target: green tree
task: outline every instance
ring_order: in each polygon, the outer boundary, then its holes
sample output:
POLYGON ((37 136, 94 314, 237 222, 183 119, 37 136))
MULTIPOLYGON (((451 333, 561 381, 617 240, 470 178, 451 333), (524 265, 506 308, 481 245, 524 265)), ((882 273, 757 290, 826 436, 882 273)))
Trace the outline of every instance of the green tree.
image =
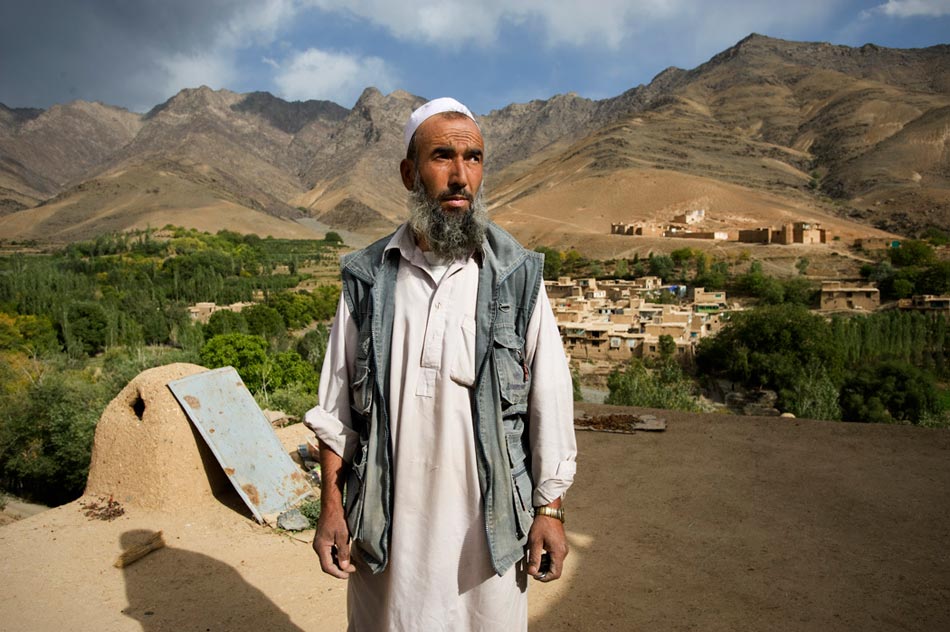
POLYGON ((844 383, 841 392, 842 415, 845 420, 884 423, 902 422, 916 424, 928 415, 937 412, 937 393, 933 378, 925 372, 902 361, 891 360, 862 366, 844 383))
POLYGON ((267 343, 261 336, 237 333, 216 336, 207 341, 200 351, 200 357, 202 365, 208 368, 217 368, 227 366, 231 366, 235 368, 247 387, 252 393, 261 390, 264 384, 265 374, 267 370, 267 343))
POLYGON ((292 385, 300 385, 309 392, 316 393, 319 383, 319 375, 312 364, 306 361, 295 351, 286 351, 275 354, 270 360, 269 371, 266 376, 270 391, 288 387, 292 385))
POLYGON ((891 261, 895 266, 903 267, 912 266, 923 266, 932 263, 935 259, 935 252, 933 247, 925 241, 909 240, 901 243, 898 248, 892 248, 888 250, 888 254, 891 261))
POLYGON ((554 249, 543 246, 538 246, 534 250, 544 255, 543 278, 546 280, 555 280, 561 275, 562 261, 562 256, 560 252, 554 249))
POLYGON ((950 232, 936 227, 929 227, 921 234, 922 238, 927 240, 932 246, 939 246, 950 245, 950 232))
POLYGON ((819 290, 812 282, 805 278, 801 277, 787 278, 781 282, 782 286, 782 294, 784 302, 797 304, 805 306, 817 306, 819 298, 819 290))
POLYGON ((281 317, 286 328, 293 329, 299 329, 310 323, 313 318, 313 308, 314 304, 310 297, 309 293, 282 292, 271 296, 267 305, 277 310, 281 317))
POLYGON ((255 397, 261 408, 269 408, 282 411, 298 419, 302 419, 304 414, 318 403, 316 395, 313 390, 300 383, 296 383, 276 389, 265 398, 262 394, 255 397))
POLYGON ((615 405, 657 408, 692 411, 698 411, 699 407, 692 393, 693 385, 675 363, 667 363, 655 371, 650 371, 640 361, 633 359, 624 370, 616 369, 608 378, 609 394, 604 403, 615 405))
POLYGON ((807 270, 810 264, 809 260, 805 257, 801 257, 796 261, 795 266, 799 274, 803 276, 807 274, 807 270))
POLYGON ((319 371, 322 366, 328 342, 329 334, 328 327, 323 323, 319 323, 315 329, 309 331, 301 337, 297 344, 296 349, 302 358, 308 362, 319 371))
POLYGON ((674 339, 671 335, 665 334, 659 335, 659 351, 661 360, 665 362, 673 361, 676 351, 676 344, 674 339))
POLYGON ((950 261, 940 261, 934 263, 921 272, 918 283, 917 292, 922 294, 945 295, 950 294, 950 261))
POLYGON ((824 420, 839 420, 841 416, 841 408, 839 404, 839 390, 824 368, 820 368, 815 371, 801 371, 793 380, 790 386, 781 393, 786 410, 801 418, 824 420))
POLYGON ((695 251, 688 247, 673 250, 669 255, 676 266, 683 266, 695 256, 695 251))
POLYGON ((894 298, 898 299, 911 297, 915 292, 915 285, 913 281, 907 278, 902 278, 894 278, 889 285, 888 298, 894 298))
POLYGON ((663 281, 668 282, 672 280, 674 273, 675 266, 672 258, 665 255, 655 255, 651 254, 648 261, 649 271, 651 275, 660 277, 663 281))
POLYGON ((61 504, 79 496, 82 492, 87 476, 95 425, 105 404, 104 392, 80 376, 46 371, 37 381, 30 384, 22 396, 4 400, 0 409, 0 468, 5 488, 37 501, 50 504, 61 504))
POLYGON ((314 320, 321 321, 325 321, 331 319, 334 315, 340 295, 340 288, 335 285, 322 285, 317 287, 310 297, 312 304, 311 313, 314 320))
POLYGON ((581 387, 579 371, 575 367, 571 369, 572 389, 573 401, 583 401, 583 396, 581 387))
POLYGON ((822 367, 835 384, 841 383, 844 362, 843 346, 832 335, 831 326, 819 316, 812 314, 803 306, 783 304, 759 307, 748 311, 735 313, 716 336, 701 340, 697 350, 697 364, 703 373, 725 377, 749 388, 765 387, 773 389, 780 393, 784 390, 792 390, 801 371, 816 371, 822 367))
POLYGON ((62 337, 66 347, 72 355, 83 354, 91 356, 100 352, 106 347, 107 333, 109 325, 109 319, 103 306, 97 303, 89 301, 75 302, 67 307, 65 318, 60 323, 62 337))
POLYGON ((615 265, 614 271, 614 275, 619 278, 625 278, 629 275, 629 270, 628 263, 626 259, 618 259, 615 265))
POLYGON ((248 333, 248 325, 246 319, 240 312, 236 312, 226 309, 216 311, 212 314, 205 328, 205 335, 209 339, 220 335, 232 333, 248 333))
POLYGON ((748 272, 738 279, 738 286, 740 291, 750 296, 758 298, 764 303, 774 305, 782 303, 785 298, 785 287, 781 281, 765 274, 760 261, 753 261, 748 272))
POLYGON ((575 274, 584 261, 584 259, 578 251, 572 249, 563 254, 562 269, 566 274, 575 274))
POLYGON ((281 337, 286 333, 286 326, 283 319, 278 311, 272 307, 261 304, 255 304, 243 309, 241 313, 244 317, 248 327, 248 332, 252 334, 257 335, 269 340, 281 337))
POLYGON ((698 287, 702 287, 708 290, 720 290, 725 289, 730 276, 728 263, 724 261, 717 261, 710 266, 709 269, 698 275, 693 280, 693 284, 698 287))
POLYGON ((210 339, 201 350, 200 357, 203 365, 212 368, 231 366, 235 368, 250 391, 262 397, 266 402, 270 395, 277 390, 297 384, 309 392, 315 393, 319 382, 319 376, 313 365, 306 361, 295 351, 287 351, 269 355, 267 342, 259 336, 244 334, 225 334, 210 339))

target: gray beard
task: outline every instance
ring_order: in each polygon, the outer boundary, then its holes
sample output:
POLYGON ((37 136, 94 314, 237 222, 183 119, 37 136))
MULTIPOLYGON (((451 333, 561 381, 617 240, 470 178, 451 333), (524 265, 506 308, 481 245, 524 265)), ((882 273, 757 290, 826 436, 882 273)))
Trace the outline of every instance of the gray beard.
POLYGON ((413 189, 410 193, 408 204, 410 213, 409 224, 415 234, 424 237, 430 250, 443 260, 451 261, 468 258, 474 251, 480 251, 485 235, 488 219, 481 188, 475 196, 468 211, 463 214, 452 214, 444 212, 437 197, 430 197, 426 191, 417 171, 413 189))

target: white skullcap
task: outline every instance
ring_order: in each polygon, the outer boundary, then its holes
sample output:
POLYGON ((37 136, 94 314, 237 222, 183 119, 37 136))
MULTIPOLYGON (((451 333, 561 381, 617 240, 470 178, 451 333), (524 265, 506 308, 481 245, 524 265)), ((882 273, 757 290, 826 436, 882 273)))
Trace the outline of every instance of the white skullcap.
POLYGON ((415 132, 421 124, 429 118, 437 114, 448 112, 458 112, 468 117, 477 124, 474 116, 467 107, 455 99, 448 97, 443 97, 429 101, 418 108, 412 113, 407 122, 404 129, 404 144, 407 151, 410 143, 415 132))

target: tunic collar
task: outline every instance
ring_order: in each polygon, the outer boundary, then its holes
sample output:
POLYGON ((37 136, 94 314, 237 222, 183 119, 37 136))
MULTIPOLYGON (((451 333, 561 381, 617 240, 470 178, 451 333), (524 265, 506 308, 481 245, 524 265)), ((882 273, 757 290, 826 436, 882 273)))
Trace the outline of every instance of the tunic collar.
MULTIPOLYGON (((419 268, 431 273, 431 267, 423 252, 417 244, 410 226, 407 221, 401 225, 392 236, 384 249, 383 255, 384 259, 391 250, 398 250, 402 258, 419 268)), ((448 264, 449 272, 454 271, 465 265, 472 256, 464 259, 459 259, 448 264)), ((477 262, 479 258, 477 251, 474 255, 477 262)))

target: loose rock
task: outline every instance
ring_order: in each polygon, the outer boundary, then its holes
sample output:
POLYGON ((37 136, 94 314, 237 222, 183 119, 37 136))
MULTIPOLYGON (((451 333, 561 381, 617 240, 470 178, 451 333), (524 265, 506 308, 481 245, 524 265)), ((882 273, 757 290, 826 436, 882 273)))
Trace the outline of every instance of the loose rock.
POLYGON ((297 509, 292 509, 282 513, 278 516, 277 523, 278 528, 288 531, 300 531, 308 529, 310 525, 308 519, 297 509))

